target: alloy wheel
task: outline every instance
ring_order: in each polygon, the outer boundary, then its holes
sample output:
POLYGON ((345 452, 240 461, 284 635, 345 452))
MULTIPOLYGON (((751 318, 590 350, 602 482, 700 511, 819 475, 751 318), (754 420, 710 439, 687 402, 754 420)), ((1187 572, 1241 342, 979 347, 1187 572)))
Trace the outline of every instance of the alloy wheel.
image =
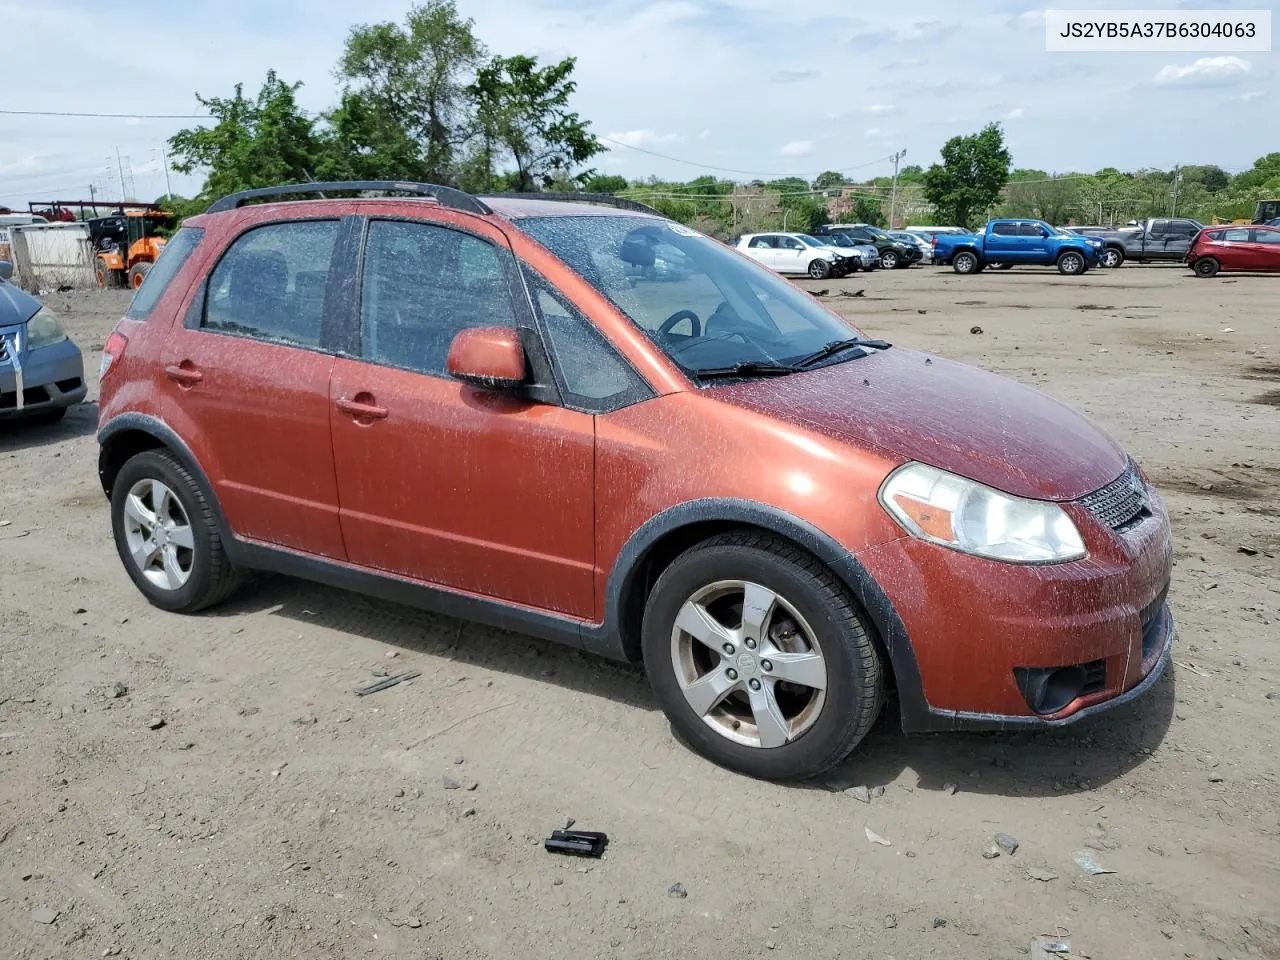
POLYGON ((161 481, 146 477, 133 485, 126 498, 123 512, 126 541, 131 558, 145 578, 160 589, 174 591, 184 586, 191 577, 194 560, 194 535, 186 510, 174 491, 161 481))
POLYGON ((822 713, 827 685, 827 666, 813 630, 788 600, 762 584, 728 579, 702 587, 681 606, 671 633, 671 654, 675 675, 687 703, 708 726, 730 741, 752 747, 775 748, 795 740, 811 728, 822 713))
POLYGON ((1103 266, 1109 268, 1114 268, 1119 266, 1122 262, 1122 258, 1119 252, 1113 248, 1109 248, 1104 251, 1102 262, 1103 266))

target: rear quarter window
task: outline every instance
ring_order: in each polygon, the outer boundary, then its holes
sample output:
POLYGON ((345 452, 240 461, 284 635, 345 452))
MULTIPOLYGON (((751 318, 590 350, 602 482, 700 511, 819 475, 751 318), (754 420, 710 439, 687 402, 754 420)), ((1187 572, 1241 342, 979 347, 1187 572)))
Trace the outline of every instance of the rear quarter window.
POLYGON ((137 291, 125 315, 132 320, 147 320, 172 281, 203 238, 205 230, 195 227, 182 227, 168 242, 137 291))

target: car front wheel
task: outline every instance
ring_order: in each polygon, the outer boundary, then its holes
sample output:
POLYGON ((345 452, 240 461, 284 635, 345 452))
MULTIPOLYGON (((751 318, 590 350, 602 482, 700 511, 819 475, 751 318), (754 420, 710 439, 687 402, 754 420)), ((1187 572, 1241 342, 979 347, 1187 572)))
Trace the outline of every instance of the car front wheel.
POLYGON ((1124 253, 1121 249, 1114 247, 1109 247, 1104 250, 1101 260, 1101 266, 1108 268, 1116 268, 1122 265, 1125 259, 1124 253))
POLYGON ((884 269, 889 270, 896 269, 899 265, 899 257, 894 251, 891 250, 881 253, 881 265, 884 269))
POLYGON ((134 456, 122 467, 113 484, 111 510, 113 532, 119 556, 135 585, 153 605, 174 612, 193 612, 220 602, 233 591, 239 580, 228 559, 216 524, 210 495, 187 469, 167 451, 149 450, 134 456))
POLYGON ((807 553, 767 535, 742 533, 717 536, 680 555, 660 576, 646 605, 642 629, 644 662, 654 692, 679 737, 712 761, 747 775, 776 781, 813 777, 846 758, 870 729, 881 709, 884 686, 881 661, 862 613, 830 570, 807 553))
POLYGON ((955 273, 962 274, 972 274, 977 272, 979 267, 979 261, 975 253, 967 251, 961 251, 953 257, 952 265, 955 273))
POLYGON ((814 279, 824 279, 831 273, 831 268, 828 262, 824 260, 815 259, 810 263, 807 271, 809 276, 814 279))
POLYGON ((1086 265, 1084 257, 1079 253, 1072 251, 1067 251, 1060 255, 1057 261, 1057 268, 1061 275, 1074 276, 1084 273, 1086 265))

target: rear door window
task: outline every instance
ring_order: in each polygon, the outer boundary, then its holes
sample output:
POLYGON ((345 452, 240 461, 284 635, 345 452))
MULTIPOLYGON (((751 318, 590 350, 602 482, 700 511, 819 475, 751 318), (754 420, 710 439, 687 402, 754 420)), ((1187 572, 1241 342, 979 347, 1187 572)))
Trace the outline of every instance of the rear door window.
POLYGON ((126 313, 129 319, 146 321, 173 279, 199 244, 204 235, 204 229, 192 227, 183 227, 169 240, 135 295, 126 313))
POLYGON ((243 233, 223 256, 210 277, 201 328, 217 332, 310 347, 320 347, 326 285, 340 224, 337 219, 266 224, 243 233))
POLYGON ((1044 237, 1044 229, 1037 224, 1025 223, 1019 225, 1018 232, 1020 236, 1031 237, 1039 239, 1044 237))
POLYGON ((1006 236, 1018 236, 1020 231, 1018 224, 1008 223, 998 223, 992 228, 992 232, 997 235, 1006 236))

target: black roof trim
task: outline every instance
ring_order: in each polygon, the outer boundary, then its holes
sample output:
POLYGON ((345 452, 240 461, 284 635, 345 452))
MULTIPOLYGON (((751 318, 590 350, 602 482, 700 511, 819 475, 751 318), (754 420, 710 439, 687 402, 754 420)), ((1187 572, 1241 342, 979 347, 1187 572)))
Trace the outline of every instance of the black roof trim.
POLYGON ((407 181, 338 181, 289 184, 243 191, 220 198, 209 207, 208 214, 236 209, 251 201, 270 198, 314 194, 375 191, 424 197, 434 199, 442 206, 479 215, 489 215, 493 210, 472 195, 452 187, 407 181))

